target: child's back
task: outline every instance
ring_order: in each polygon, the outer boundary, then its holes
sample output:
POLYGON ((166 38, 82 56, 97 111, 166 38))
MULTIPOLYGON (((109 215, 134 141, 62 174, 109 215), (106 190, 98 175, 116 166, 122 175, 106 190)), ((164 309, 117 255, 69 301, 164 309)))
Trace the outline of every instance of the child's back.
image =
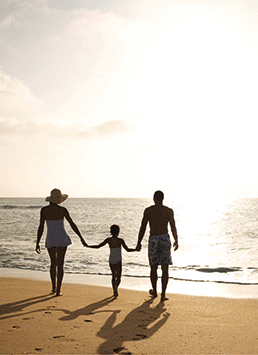
POLYGON ((115 236, 111 236, 113 237, 108 238, 108 242, 110 249, 109 263, 112 265, 115 265, 119 263, 122 259, 122 255, 121 248, 122 240, 119 238, 115 236))

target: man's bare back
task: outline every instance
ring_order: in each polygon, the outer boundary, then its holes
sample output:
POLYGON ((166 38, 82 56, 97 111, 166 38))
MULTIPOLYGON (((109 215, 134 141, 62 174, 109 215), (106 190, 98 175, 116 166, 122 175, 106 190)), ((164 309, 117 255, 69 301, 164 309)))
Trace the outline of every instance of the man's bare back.
POLYGON ((159 235, 163 234, 168 233, 168 223, 171 222, 173 223, 174 216, 173 211, 172 209, 162 205, 154 205, 149 207, 145 209, 144 215, 149 222, 150 228, 150 235, 159 235))

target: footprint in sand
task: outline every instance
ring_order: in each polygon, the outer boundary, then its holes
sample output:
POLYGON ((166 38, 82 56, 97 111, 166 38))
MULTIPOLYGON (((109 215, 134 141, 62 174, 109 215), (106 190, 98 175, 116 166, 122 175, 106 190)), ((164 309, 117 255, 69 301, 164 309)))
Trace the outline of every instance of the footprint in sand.
POLYGON ((132 355, 132 353, 127 350, 127 349, 123 347, 119 347, 114 349, 113 348, 113 352, 117 353, 118 354, 123 354, 132 355))
POLYGON ((144 334, 136 334, 136 337, 138 338, 133 338, 133 340, 139 340, 147 338, 148 336, 144 334))
POLYGON ((38 347, 37 348, 36 346, 35 351, 43 351, 43 349, 38 347))
POLYGON ((48 311, 46 311, 45 314, 52 314, 52 312, 48 311))
POLYGON ((19 329, 21 327, 16 325, 11 328, 15 329, 19 329))
POLYGON ((53 339, 62 338, 66 337, 63 335, 57 335, 59 336, 54 336, 53 339))
POLYGON ((84 322, 93 322, 91 320, 85 319, 84 322))

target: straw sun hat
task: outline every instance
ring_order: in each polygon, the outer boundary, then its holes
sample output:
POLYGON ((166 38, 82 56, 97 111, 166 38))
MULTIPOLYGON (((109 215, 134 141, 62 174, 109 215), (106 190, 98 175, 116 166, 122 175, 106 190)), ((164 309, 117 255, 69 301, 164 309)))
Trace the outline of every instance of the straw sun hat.
POLYGON ((46 197, 46 201, 54 203, 59 204, 66 200, 68 197, 68 195, 64 194, 62 194, 60 190, 55 188, 51 192, 51 196, 46 197))

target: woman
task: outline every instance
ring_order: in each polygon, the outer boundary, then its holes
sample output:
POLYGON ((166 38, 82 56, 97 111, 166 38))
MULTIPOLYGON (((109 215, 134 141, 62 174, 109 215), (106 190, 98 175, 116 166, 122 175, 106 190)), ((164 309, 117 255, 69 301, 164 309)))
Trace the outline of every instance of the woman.
POLYGON ((40 218, 40 222, 37 233, 36 252, 40 255, 40 240, 42 236, 44 228, 44 223, 46 220, 47 226, 47 233, 45 245, 49 254, 51 263, 50 270, 50 274, 52 285, 52 289, 51 293, 56 293, 56 297, 62 295, 60 292, 64 272, 63 269, 65 254, 68 246, 72 243, 64 228, 64 218, 66 218, 74 232, 79 236, 81 241, 84 246, 87 246, 87 244, 81 235, 79 230, 71 218, 67 209, 59 205, 67 199, 68 195, 62 194, 59 189, 53 189, 50 196, 45 199, 51 204, 41 209, 40 218))

